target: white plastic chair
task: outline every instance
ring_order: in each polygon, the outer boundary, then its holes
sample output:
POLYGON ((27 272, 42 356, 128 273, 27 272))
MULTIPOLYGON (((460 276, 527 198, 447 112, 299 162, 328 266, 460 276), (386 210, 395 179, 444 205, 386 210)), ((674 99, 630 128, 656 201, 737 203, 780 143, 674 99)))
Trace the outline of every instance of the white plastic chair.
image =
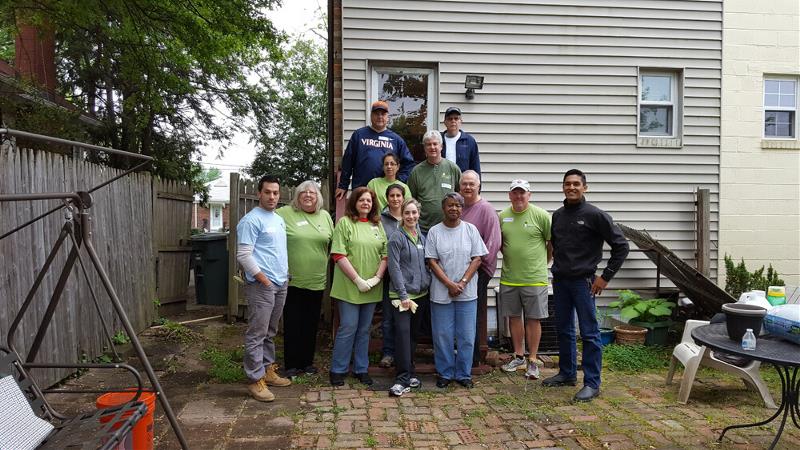
POLYGON ((671 384, 678 360, 685 367, 678 397, 678 402, 683 404, 687 403, 698 368, 702 365, 710 367, 737 375, 743 380, 746 386, 759 392, 767 408, 777 409, 770 393, 759 372, 760 362, 754 360, 744 367, 739 367, 717 359, 711 350, 704 346, 697 345, 691 337, 692 329, 709 323, 708 321, 692 320, 687 320, 681 342, 674 349, 668 373, 666 377, 666 384, 671 384))

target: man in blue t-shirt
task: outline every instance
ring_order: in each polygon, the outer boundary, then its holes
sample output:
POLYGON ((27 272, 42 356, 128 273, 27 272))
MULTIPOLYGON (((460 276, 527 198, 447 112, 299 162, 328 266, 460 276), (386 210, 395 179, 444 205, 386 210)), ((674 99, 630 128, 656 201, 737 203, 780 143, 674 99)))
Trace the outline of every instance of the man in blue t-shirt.
POLYGON ((371 125, 360 128, 353 132, 344 153, 341 164, 341 175, 335 194, 337 199, 344 199, 352 181, 352 189, 367 185, 371 179, 383 176, 383 156, 388 152, 396 153, 400 161, 400 169, 398 175, 399 181, 406 182, 415 162, 403 138, 387 128, 389 122, 388 105, 385 101, 377 101, 372 104, 370 117, 371 125))
POLYGON ((244 270, 247 283, 244 289, 244 294, 248 307, 248 328, 245 333, 244 369, 249 380, 248 389, 254 399, 267 402, 275 400, 267 386, 288 386, 292 381, 277 374, 275 347, 273 340, 277 332, 286 297, 288 284, 288 260, 286 230, 283 218, 274 212, 280 196, 280 186, 277 177, 268 175, 261 178, 258 184, 258 195, 259 205, 244 216, 237 226, 237 259, 244 270))

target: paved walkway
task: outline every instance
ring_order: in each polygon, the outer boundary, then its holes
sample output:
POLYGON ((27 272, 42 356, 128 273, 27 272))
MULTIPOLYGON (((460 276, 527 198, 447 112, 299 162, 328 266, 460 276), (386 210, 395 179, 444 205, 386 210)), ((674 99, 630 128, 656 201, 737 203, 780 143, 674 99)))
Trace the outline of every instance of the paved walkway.
MULTIPOLYGON (((343 388, 330 388, 325 376, 306 377, 289 387, 272 389, 277 398, 271 404, 251 400, 243 383, 217 383, 210 380, 209 363, 201 358, 201 352, 211 346, 228 350, 240 346, 244 324, 229 326, 216 321, 191 325, 194 334, 185 340, 186 333, 143 333, 142 340, 192 449, 385 448, 412 449, 505 449, 542 448, 588 449, 671 448, 766 449, 776 431, 776 425, 729 432, 721 444, 715 443, 721 429, 727 425, 759 421, 771 415, 756 394, 745 390, 741 382, 727 375, 708 370, 700 371, 688 405, 676 403, 680 380, 680 371, 671 387, 664 384, 666 369, 633 376, 604 370, 602 396, 591 403, 575 404, 570 400, 579 387, 543 388, 540 382, 526 382, 520 372, 511 376, 498 370, 475 378, 476 387, 470 391, 459 386, 443 390, 436 388, 432 375, 424 376, 422 389, 398 398, 388 397, 387 390, 392 380, 387 377, 376 378, 376 386, 367 390, 351 377, 343 388)), ((107 372, 93 371, 67 382, 66 387, 119 386, 120 380, 109 376, 107 372)), ((155 424, 157 450, 180 448, 159 406, 155 424)), ((66 396, 55 400, 56 408, 71 413, 94 405, 94 394, 79 400, 66 396)), ((800 449, 800 431, 789 423, 779 444, 780 449, 800 449)), ((770 367, 762 371, 776 394, 777 378, 770 367)), ((542 376, 552 375, 556 370, 545 368, 542 376)))

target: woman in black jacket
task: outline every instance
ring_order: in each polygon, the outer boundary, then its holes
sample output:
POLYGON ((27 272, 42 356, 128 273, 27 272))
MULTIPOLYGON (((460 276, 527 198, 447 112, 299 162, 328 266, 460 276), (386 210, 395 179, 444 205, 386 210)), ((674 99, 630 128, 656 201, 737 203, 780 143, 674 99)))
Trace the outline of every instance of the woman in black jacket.
POLYGON ((391 312, 394 323, 396 378, 388 393, 393 396, 400 396, 414 388, 420 387, 421 383, 415 375, 413 358, 416 348, 416 341, 423 315, 428 313, 428 289, 431 277, 424 258, 425 239, 418 225, 420 203, 413 199, 406 199, 402 206, 402 227, 390 237, 388 248, 388 265, 391 283, 390 297, 392 304, 391 312))

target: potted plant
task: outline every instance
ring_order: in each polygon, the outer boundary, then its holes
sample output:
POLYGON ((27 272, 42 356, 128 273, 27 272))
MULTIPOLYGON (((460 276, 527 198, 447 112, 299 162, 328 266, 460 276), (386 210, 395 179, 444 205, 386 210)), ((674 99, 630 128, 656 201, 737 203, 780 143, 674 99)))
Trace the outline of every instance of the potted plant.
POLYGON ((629 325, 641 327, 648 330, 645 340, 645 345, 666 345, 668 330, 671 323, 670 317, 676 304, 663 298, 644 299, 637 293, 630 290, 619 290, 619 300, 609 303, 609 307, 620 309, 620 316, 622 320, 627 320, 629 325))
POLYGON ((614 341, 614 329, 610 327, 610 325, 608 322, 609 314, 607 308, 596 308, 596 316, 598 319, 599 326, 601 339, 601 345, 606 346, 614 341))

